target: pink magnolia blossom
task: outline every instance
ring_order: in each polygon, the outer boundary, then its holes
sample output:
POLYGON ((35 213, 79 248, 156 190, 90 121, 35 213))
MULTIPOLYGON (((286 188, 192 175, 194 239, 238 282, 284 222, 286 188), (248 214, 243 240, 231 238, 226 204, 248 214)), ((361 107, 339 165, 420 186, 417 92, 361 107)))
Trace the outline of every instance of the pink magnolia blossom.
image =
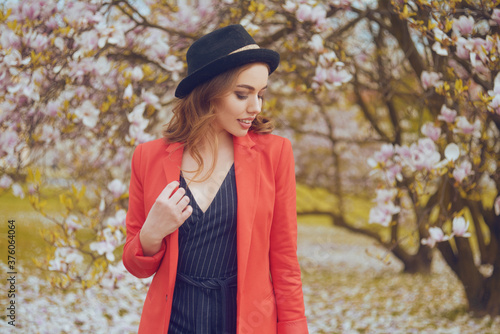
POLYGON ((19 8, 19 12, 20 18, 25 19, 31 20, 32 21, 40 17, 41 11, 41 3, 37 1, 24 1, 19 8))
POLYGON ((99 36, 97 31, 95 30, 88 30, 90 31, 86 31, 79 35, 75 38, 76 42, 76 44, 85 50, 94 50, 98 49, 99 36))
POLYGON ((15 131, 11 129, 7 129, 0 133, 0 157, 10 154, 13 154, 19 142, 19 137, 16 131, 15 131))
POLYGON ((473 124, 469 122, 465 116, 458 116, 456 120, 456 127, 454 130, 455 133, 469 134, 475 136, 473 137, 479 138, 481 135, 480 131, 481 129, 481 123, 479 119, 476 119, 476 120, 473 124))
POLYGON ((114 198, 118 198, 126 192, 127 188, 127 187, 122 181, 118 179, 115 179, 108 184, 108 189, 112 194, 114 198))
POLYGON ((467 231, 469 226, 469 222, 464 219, 464 217, 460 216, 453 219, 452 236, 461 237, 469 237, 472 235, 468 232, 467 231))
POLYGON ((298 5, 294 2, 289 0, 287 0, 285 4, 283 5, 282 6, 284 10, 290 13, 292 13, 296 10, 297 6, 298 5))
POLYGON ((436 87, 442 84, 441 78, 441 74, 434 72, 423 71, 421 75, 421 79, 422 87, 426 90, 431 87, 436 87))
POLYGON ((393 203, 394 198, 397 194, 397 189, 376 189, 377 197, 374 201, 378 204, 375 207, 371 208, 369 215, 369 223, 374 223, 379 224, 383 226, 388 226, 392 220, 392 216, 400 212, 400 208, 393 203))
POLYGON ((427 245, 432 248, 433 247, 434 247, 437 242, 441 242, 449 240, 449 236, 445 235, 441 228, 437 227, 430 227, 429 230, 429 237, 421 240, 422 245, 427 245))
POLYGON ((0 179, 0 188, 4 188, 4 189, 8 188, 12 185, 13 181, 8 175, 4 174, 0 179))
POLYGON ((43 124, 42 127, 41 140, 42 140, 47 143, 56 142, 59 140, 60 136, 60 131, 52 126, 48 124, 43 124))
POLYGON ((296 12, 296 16, 298 21, 300 22, 311 21, 312 17, 312 8, 310 5, 306 4, 300 4, 296 12))
POLYGON ((376 196, 375 202, 380 203, 378 204, 388 203, 394 200, 398 192, 398 190, 393 188, 389 189, 376 189, 377 197, 376 196))
POLYGON ((165 63, 165 68, 169 71, 173 72, 172 75, 172 79, 176 82, 179 78, 179 73, 183 70, 184 64, 183 66, 183 62, 179 61, 177 57, 173 55, 170 55, 166 58, 165 63))
POLYGON ((335 86, 339 86, 343 84, 344 83, 348 82, 352 79, 352 75, 345 70, 346 69, 341 69, 333 67, 329 69, 328 69, 326 73, 327 77, 327 82, 332 84, 335 86))
POLYGON ((129 75, 133 81, 139 81, 143 79, 144 77, 144 73, 141 67, 139 66, 135 66, 133 69, 129 70, 126 71, 126 75, 129 75))
POLYGON ((458 35, 468 35, 472 34, 474 26, 474 18, 470 16, 465 17, 467 16, 461 15, 458 20, 456 19, 454 20, 453 25, 453 31, 458 35))
POLYGON ((385 169, 384 174, 387 180, 390 184, 395 184, 396 180, 400 181, 400 183, 403 179, 402 170, 402 166, 399 164, 392 164, 385 169))
POLYGON ((470 58, 470 53, 474 46, 474 44, 470 39, 466 39, 462 37, 458 37, 456 44, 456 53, 459 58, 467 60, 470 58))
POLYGON ((457 115, 457 113, 455 110, 448 108, 446 105, 443 104, 442 108, 441 106, 441 112, 439 116, 438 115, 438 120, 440 120, 444 121, 448 123, 452 123, 454 122, 457 115))
POLYGON ((100 255, 105 254, 107 260, 111 262, 115 260, 114 252, 116 248, 123 244, 124 238, 123 234, 117 229, 115 230, 111 228, 107 227, 102 231, 101 236, 102 241, 92 242, 89 247, 91 251, 96 251, 100 255))
POLYGON ((313 78, 314 81, 320 84, 323 84, 327 79, 327 70, 324 68, 320 66, 319 66, 317 67, 316 68, 315 75, 313 78))
POLYGON ((498 25, 500 25, 500 9, 496 8, 495 8, 492 13, 491 16, 491 20, 495 22, 498 25))
POLYGON ((146 104, 154 106, 156 109, 160 109, 161 107, 160 103, 159 102, 160 100, 158 96, 152 92, 149 92, 143 89, 141 95, 141 97, 146 104))
POLYGON ((108 226, 113 227, 121 227, 119 226, 125 227, 126 215, 126 211, 122 209, 121 209, 116 212, 115 216, 108 218, 107 223, 108 226))
POLYGON ((398 156, 404 159, 411 159, 412 154, 408 146, 403 145, 403 146, 396 145, 395 147, 395 151, 398 156))
POLYGON ((498 73, 495 78, 494 82, 494 86, 493 90, 488 91, 488 94, 493 97, 492 101, 488 104, 496 113, 500 115, 500 73, 498 73))
POLYGON ((45 108, 42 109, 42 112, 46 114, 46 115, 50 117, 54 117, 57 116, 60 107, 60 103, 56 101, 51 100, 46 104, 45 108))
POLYGON ((496 215, 499 216, 500 216, 500 196, 498 196, 495 201, 494 204, 494 210, 496 215))
POLYGON ((0 44, 4 50, 12 49, 15 50, 20 49, 21 45, 21 38, 11 30, 9 29, 2 29, 2 33, 0 35, 0 44))
POLYGON ((83 256, 79 252, 79 251, 73 248, 69 247, 58 247, 54 254, 55 258, 49 261, 49 270, 67 272, 69 263, 74 263, 78 264, 83 262, 83 256))
POLYGON ((47 49, 50 43, 50 41, 48 37, 43 34, 39 34, 33 31, 30 31, 32 32, 28 32, 24 37, 25 41, 26 42, 24 43, 28 45, 38 53, 42 52, 47 49))
POLYGON ((320 53, 324 51, 324 43, 323 38, 318 34, 314 34, 311 39, 308 43, 309 47, 313 50, 318 53, 320 53))
POLYGON ((424 135, 428 137, 434 141, 438 140, 441 134, 441 128, 437 126, 435 126, 433 122, 428 122, 423 125, 421 130, 424 135))
POLYGON ((370 209, 369 216, 369 222, 370 224, 374 223, 379 224, 386 227, 389 225, 392 220, 392 216, 400 212, 400 207, 395 206, 393 202, 387 202, 389 203, 380 204, 370 209))
POLYGON ((140 42, 146 49, 145 53, 154 60, 157 60, 161 62, 165 60, 168 55, 170 48, 168 42, 168 36, 157 29, 151 29, 143 36, 144 40, 140 42))
POLYGON ((30 57, 26 57, 25 59, 22 59, 22 55, 16 48, 9 53, 6 54, 3 59, 3 63, 11 67, 17 66, 26 65, 30 63, 31 59, 30 57))
POLYGON ((326 23, 326 16, 327 14, 325 8, 321 5, 317 5, 312 9, 311 16, 311 21, 314 22, 317 27, 323 27, 326 23))
POLYGON ((446 56, 448 55, 448 51, 447 49, 443 47, 442 42, 447 41, 451 40, 450 39, 443 31, 436 27, 436 28, 433 29, 434 36, 436 41, 433 45, 432 48, 437 54, 442 56, 446 56))
POLYGON ((24 192, 22 188, 18 183, 14 183, 12 186, 12 191, 15 197, 17 197, 23 199, 25 196, 24 192))
POLYGON ((444 154, 445 154, 445 158, 449 161, 454 161, 458 159, 460 155, 460 150, 458 146, 454 143, 451 143, 446 146, 444 154))
POLYGON ((452 174, 454 178, 457 182, 462 183, 465 178, 473 174, 474 174, 471 163, 467 160, 465 160, 460 163, 460 165, 456 166, 452 174))
POLYGON ((474 28, 478 34, 483 36, 489 33, 490 29, 491 29, 490 24, 487 20, 483 19, 476 23, 474 28))
POLYGON ((335 52, 331 51, 320 55, 318 62, 319 66, 325 68, 329 68, 337 59, 335 52))
POLYGON ((65 8, 64 15, 66 22, 71 26, 75 28, 81 28, 83 29, 90 26, 93 26, 101 21, 104 17, 97 10, 97 6, 93 4, 82 2, 71 1, 65 4, 65 8))
POLYGON ((385 163, 390 159, 391 159, 394 154, 395 150, 393 145, 391 144, 383 144, 380 150, 374 153, 373 158, 368 158, 368 163, 373 167, 374 167, 379 163, 385 163))
POLYGON ((124 91, 123 98, 126 99, 130 99, 132 97, 133 93, 133 88, 131 84, 129 84, 124 91))
POLYGON ((88 127, 91 128, 95 127, 98 121, 100 113, 100 110, 96 108, 90 100, 87 100, 82 103, 82 105, 75 110, 75 116, 76 114, 78 120, 82 121, 83 124, 88 127))
POLYGON ((142 102, 135 107, 134 108, 132 112, 127 115, 127 120, 131 123, 130 127, 132 127, 136 128, 141 131, 145 129, 148 125, 149 121, 146 119, 144 119, 143 114, 145 110, 146 104, 146 102, 142 102))
POLYGON ((430 171, 436 167, 439 162, 441 157, 438 151, 435 143, 429 138, 420 138, 417 143, 413 143, 410 147, 411 159, 404 161, 412 168, 419 170, 426 170, 430 171))
POLYGON ((500 115, 500 94, 496 95, 495 95, 492 100, 489 104, 489 105, 494 111, 496 113, 499 115, 500 115))

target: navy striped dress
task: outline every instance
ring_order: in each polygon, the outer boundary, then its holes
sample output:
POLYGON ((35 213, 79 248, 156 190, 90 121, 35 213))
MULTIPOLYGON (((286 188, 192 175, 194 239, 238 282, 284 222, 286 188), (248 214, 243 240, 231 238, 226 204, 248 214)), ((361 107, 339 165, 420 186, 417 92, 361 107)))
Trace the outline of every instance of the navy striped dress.
POLYGON ((179 253, 177 275, 172 304, 172 310, 168 334, 236 334, 236 288, 237 266, 236 232, 237 210, 237 199, 235 177, 233 164, 208 209, 204 212, 199 208, 183 177, 180 178, 180 186, 186 189, 186 194, 190 199, 190 203, 193 208, 193 213, 179 229, 179 253))

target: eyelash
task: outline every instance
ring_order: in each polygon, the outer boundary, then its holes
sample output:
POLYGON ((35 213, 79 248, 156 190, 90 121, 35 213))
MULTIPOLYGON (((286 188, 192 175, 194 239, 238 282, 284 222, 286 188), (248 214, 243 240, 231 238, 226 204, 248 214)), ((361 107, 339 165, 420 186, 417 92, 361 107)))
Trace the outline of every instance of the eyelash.
MULTIPOLYGON (((249 96, 243 95, 236 93, 237 98, 241 100, 246 100, 248 97, 249 96)), ((258 98, 261 100, 265 99, 264 98, 264 96, 262 95, 258 95, 258 98)))

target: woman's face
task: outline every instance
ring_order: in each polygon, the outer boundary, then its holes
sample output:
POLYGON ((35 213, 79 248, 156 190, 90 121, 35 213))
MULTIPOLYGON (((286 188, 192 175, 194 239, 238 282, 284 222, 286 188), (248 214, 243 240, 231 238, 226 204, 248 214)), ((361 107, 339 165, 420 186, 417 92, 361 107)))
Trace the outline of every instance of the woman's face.
POLYGON ((215 121, 215 128, 217 132, 225 131, 234 136, 240 137, 246 135, 252 124, 253 119, 261 112, 263 97, 265 91, 267 87, 268 73, 268 67, 262 63, 256 63, 251 65, 240 73, 236 79, 235 83, 228 93, 217 101, 215 107, 216 118, 215 121))

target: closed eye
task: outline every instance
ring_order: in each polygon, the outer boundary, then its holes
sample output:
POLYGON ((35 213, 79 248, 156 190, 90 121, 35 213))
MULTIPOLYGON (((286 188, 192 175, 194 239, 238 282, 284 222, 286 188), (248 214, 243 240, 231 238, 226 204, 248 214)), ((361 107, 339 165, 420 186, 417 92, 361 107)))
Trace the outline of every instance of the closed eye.
POLYGON ((239 93, 235 93, 235 94, 239 100, 246 100, 248 97, 249 96, 239 93))

